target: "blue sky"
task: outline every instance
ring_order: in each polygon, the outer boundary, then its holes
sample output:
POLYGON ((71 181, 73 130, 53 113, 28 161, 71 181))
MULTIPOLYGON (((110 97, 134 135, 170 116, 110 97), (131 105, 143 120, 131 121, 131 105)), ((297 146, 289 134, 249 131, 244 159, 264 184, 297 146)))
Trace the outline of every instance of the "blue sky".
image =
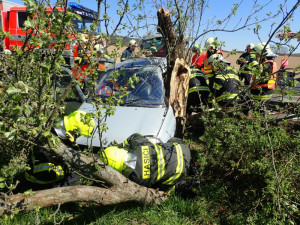
MULTIPOLYGON (((255 44, 260 43, 259 38, 253 33, 253 26, 233 33, 229 32, 213 32, 206 35, 198 40, 197 43, 200 43, 202 47, 206 38, 213 37, 218 37, 218 40, 225 42, 224 50, 230 50, 235 49, 243 51, 246 45, 251 42, 255 44)), ((216 16, 215 20, 225 18, 231 11, 233 4, 242 1, 240 0, 209 0, 209 9, 206 9, 204 15, 205 21, 216 16)), ((263 5, 269 2, 268 7, 256 16, 260 18, 264 17, 268 12, 276 13, 279 5, 287 2, 286 6, 283 11, 289 11, 294 4, 300 0, 258 0, 259 4, 263 5)), ((253 4, 254 0, 244 0, 236 15, 228 25, 228 28, 235 26, 240 19, 245 19, 249 12, 253 4)), ((276 27, 282 19, 282 15, 277 18, 260 24, 262 28, 259 32, 262 41, 267 41, 269 37, 268 37, 271 30, 271 25, 274 21, 276 27)), ((152 7, 151 0, 146 0, 146 6, 145 11, 150 18, 148 19, 148 23, 157 24, 157 20, 156 16, 157 8, 152 7)), ((293 32, 299 32, 300 8, 299 6, 294 15, 294 21, 290 25, 293 32)), ((81 0, 80 4, 95 10, 97 5, 96 0, 81 0)), ((116 11, 117 7, 116 4, 117 0, 108 1, 111 6, 109 16, 117 19, 116 11)), ((298 42, 294 39, 291 43, 295 46, 298 42)), ((19 3, 23 2, 20 0, 10 0, 19 3)), ((130 5, 136 2, 135 0, 130 0, 130 5)), ((145 30, 141 30, 140 35, 142 36, 145 30)), ((300 54, 300 48, 295 51, 300 54)), ((278 41, 277 39, 273 38, 273 40, 278 41)), ((122 32, 123 36, 126 33, 122 32)), ((78 1, 74 0, 72 1, 76 2, 78 1)), ((202 29, 205 29, 204 25, 202 29)))

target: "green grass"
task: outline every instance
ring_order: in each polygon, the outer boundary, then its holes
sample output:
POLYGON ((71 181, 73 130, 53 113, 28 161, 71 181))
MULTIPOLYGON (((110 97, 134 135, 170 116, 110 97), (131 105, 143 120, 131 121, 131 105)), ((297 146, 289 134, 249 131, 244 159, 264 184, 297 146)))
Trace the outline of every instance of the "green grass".
MULTIPOLYGON (((204 197, 199 197, 187 200, 178 196, 174 196, 160 205, 146 206, 134 203, 126 203, 115 206, 95 206, 95 204, 70 204, 62 206, 56 215, 56 222, 63 220, 63 224, 81 225, 86 224, 168 224, 210 224, 214 221, 217 222, 210 210, 209 204, 207 202, 204 197)), ((8 221, 2 221, 2 224, 35 224, 38 213, 32 212, 20 215, 17 215, 12 219, 8 221)), ((55 209, 54 207, 46 209, 41 209, 38 214, 41 224, 53 224, 55 209)))

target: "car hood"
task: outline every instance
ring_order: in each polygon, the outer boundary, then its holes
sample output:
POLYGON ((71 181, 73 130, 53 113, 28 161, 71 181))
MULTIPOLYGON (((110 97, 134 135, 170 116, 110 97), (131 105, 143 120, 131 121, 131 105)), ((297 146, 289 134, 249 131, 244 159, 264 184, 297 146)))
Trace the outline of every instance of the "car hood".
MULTIPOLYGON (((117 143, 121 143, 134 133, 138 133, 151 136, 157 137, 163 123, 165 112, 166 114, 166 107, 157 108, 153 108, 125 106, 117 106, 114 115, 106 118, 106 123, 108 130, 103 133, 102 138, 102 145, 106 146, 112 142, 116 141, 117 143)), ((96 128, 96 131, 92 137, 88 138, 84 136, 79 137, 76 141, 77 144, 86 145, 100 146, 98 131, 96 128)), ((90 112, 95 113, 95 107, 91 104, 85 103, 78 109, 86 112, 90 112)))

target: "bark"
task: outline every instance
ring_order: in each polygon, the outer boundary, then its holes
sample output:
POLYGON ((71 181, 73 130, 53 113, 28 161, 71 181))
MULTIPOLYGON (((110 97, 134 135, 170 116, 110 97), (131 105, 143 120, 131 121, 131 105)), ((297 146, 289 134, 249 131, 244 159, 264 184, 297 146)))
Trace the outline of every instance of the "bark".
POLYGON ((132 201, 139 202, 144 204, 159 203, 167 198, 167 196, 164 192, 141 186, 131 181, 120 173, 109 166, 105 166, 103 162, 100 159, 89 157, 78 152, 63 143, 59 143, 56 147, 52 147, 52 149, 45 147, 46 150, 54 152, 73 168, 88 176, 104 181, 111 188, 104 188, 89 186, 75 186, 55 188, 46 190, 38 191, 26 196, 23 194, 19 194, 8 196, 4 196, 4 198, 0 199, 0 216, 4 213, 8 213, 13 209, 17 209, 21 211, 26 211, 33 210, 35 206, 45 207, 62 204, 70 202, 94 202, 105 205, 116 204, 123 202, 132 201))
POLYGON ((170 87, 170 92, 169 103, 172 107, 174 111, 175 117, 185 117, 186 113, 185 109, 188 96, 189 81, 190 73, 189 68, 185 61, 182 59, 176 59, 175 65, 172 72, 171 76, 170 87))
POLYGON ((175 136, 181 138, 183 137, 185 131, 186 115, 186 108, 188 96, 188 95, 190 72, 189 68, 184 59, 181 59, 177 58, 171 75, 170 88, 170 92, 169 103, 172 107, 173 108, 176 119, 176 132, 175 136))
POLYGON ((182 34, 176 35, 170 16, 170 12, 169 10, 165 10, 162 8, 160 8, 157 13, 158 19, 158 32, 161 33, 164 38, 165 46, 166 44, 168 54, 167 57, 168 64, 166 82, 165 81, 166 94, 168 98, 170 93, 170 88, 171 74, 177 58, 183 58, 184 53, 184 49, 185 43, 182 34))
POLYGON ((166 95, 175 113, 176 121, 176 132, 175 136, 181 138, 183 137, 185 124, 186 120, 186 106, 188 93, 189 79, 189 71, 188 66, 183 59, 185 47, 185 41, 182 33, 176 34, 174 30, 173 24, 170 17, 170 11, 160 8, 157 13, 158 19, 158 32, 160 32, 164 38, 164 41, 166 45, 168 54, 167 57, 167 76, 165 81, 166 95))
POLYGON ((38 206, 42 208, 52 206, 59 205, 72 202, 94 202, 103 205, 111 205, 120 203, 124 202, 133 201, 142 203, 146 204, 150 204, 154 203, 158 204, 167 197, 163 192, 162 192, 137 185, 133 190, 131 185, 124 184, 123 187, 112 187, 108 189, 92 186, 76 186, 62 187, 45 190, 37 191, 32 193, 25 196, 23 193, 9 196, 4 200, 6 201, 0 199, 0 216, 5 213, 9 213, 12 209, 17 209, 22 212, 23 211, 29 211, 34 210, 35 207, 38 206))

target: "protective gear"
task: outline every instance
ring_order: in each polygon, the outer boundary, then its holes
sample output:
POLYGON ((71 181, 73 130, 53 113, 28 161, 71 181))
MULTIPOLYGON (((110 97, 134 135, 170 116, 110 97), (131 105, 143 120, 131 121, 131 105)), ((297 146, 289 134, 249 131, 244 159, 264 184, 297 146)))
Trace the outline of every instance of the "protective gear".
MULTIPOLYGON (((133 134, 117 148, 115 147, 104 151, 109 153, 107 158, 108 164, 114 165, 120 171, 122 168, 122 173, 131 180, 141 185, 148 187, 159 188, 164 191, 170 190, 174 190, 176 185, 187 175, 191 158, 189 149, 182 141, 176 140, 169 140, 169 142, 165 144, 155 144, 151 142, 145 137, 140 134, 133 134), (136 165, 128 170, 128 166, 122 165, 122 160, 126 158, 127 152, 136 156, 136 165), (119 151, 121 147, 124 151, 119 151)), ((101 158, 105 158, 104 154, 101 158)))
POLYGON ((222 106, 235 99, 237 100, 238 93, 238 86, 240 86, 240 82, 236 72, 232 67, 228 66, 226 66, 224 70, 214 72, 216 73, 216 74, 213 81, 212 88, 212 93, 214 96, 217 103, 222 106))
POLYGON ((4 52, 5 55, 10 55, 11 53, 12 52, 8 49, 5 49, 4 52))
POLYGON ((252 79, 254 84, 251 88, 250 92, 253 99, 258 100, 268 100, 271 98, 275 88, 276 88, 276 78, 277 66, 275 62, 271 60, 268 60, 262 63, 262 71, 259 77, 253 75, 252 79))
POLYGON ((64 120, 57 123, 57 128, 54 128, 54 129, 56 133, 60 138, 65 139, 70 138, 68 139, 72 142, 76 140, 73 139, 75 139, 71 133, 71 131, 78 130, 80 135, 89 136, 87 137, 91 136, 95 125, 94 119, 92 118, 85 119, 86 112, 79 110, 78 110, 64 117, 64 120))
POLYGON ((113 146, 111 147, 109 147, 104 150, 105 154, 106 155, 101 155, 101 160, 105 163, 107 164, 121 173, 126 168, 126 164, 125 166, 124 162, 125 157, 128 153, 128 151, 124 150, 124 149, 113 146))
POLYGON ((207 63, 210 65, 211 65, 218 62, 223 62, 228 63, 223 57, 222 55, 218 54, 215 54, 211 55, 208 59, 207 63))
POLYGON ((249 85, 250 84, 253 73, 253 69, 258 66, 258 62, 255 54, 253 51, 249 52, 246 49, 246 52, 241 55, 237 60, 236 62, 239 66, 240 64, 239 74, 239 78, 241 81, 245 79, 244 83, 245 85, 249 85))
POLYGON ((125 49, 121 56, 121 62, 127 60, 125 59, 129 59, 132 58, 132 54, 134 51, 134 49, 130 47, 129 47, 125 49))
POLYGON ((102 53, 104 53, 103 46, 99 44, 96 44, 94 47, 94 51, 102 53))
POLYGON ((200 44, 195 44, 192 49, 193 52, 197 52, 202 53, 202 48, 201 50, 200 44))
POLYGON ((133 39, 129 41, 129 47, 133 47, 131 46, 136 45, 136 41, 133 39))
POLYGON ((189 84, 188 98, 187 105, 187 113, 190 115, 192 113, 193 109, 201 105, 201 104, 206 105, 208 105, 209 88, 206 81, 205 76, 202 71, 196 68, 191 68, 191 74, 189 84))
POLYGON ((37 149, 35 149, 35 150, 31 152, 31 160, 27 163, 30 165, 30 169, 26 170, 25 173, 25 177, 29 182, 37 184, 44 184, 42 185, 53 183, 58 181, 64 178, 65 174, 65 172, 62 166, 60 166, 64 164, 59 165, 57 161, 58 160, 55 156, 50 153, 37 149), (55 164, 53 163, 55 160, 55 164))
POLYGON ((211 47, 213 47, 214 50, 216 47, 216 39, 212 37, 208 38, 205 42, 205 48, 208 49, 211 47))
POLYGON ((249 43, 249 45, 248 43, 245 50, 246 52, 249 47, 251 50, 254 49, 255 45, 253 43, 249 43))
POLYGON ((261 42, 263 43, 260 43, 256 45, 255 44, 254 51, 257 53, 262 57, 264 57, 268 55, 274 54, 271 49, 269 43, 267 46, 265 42, 261 42), (261 51, 265 50, 264 51, 264 52, 261 51))

